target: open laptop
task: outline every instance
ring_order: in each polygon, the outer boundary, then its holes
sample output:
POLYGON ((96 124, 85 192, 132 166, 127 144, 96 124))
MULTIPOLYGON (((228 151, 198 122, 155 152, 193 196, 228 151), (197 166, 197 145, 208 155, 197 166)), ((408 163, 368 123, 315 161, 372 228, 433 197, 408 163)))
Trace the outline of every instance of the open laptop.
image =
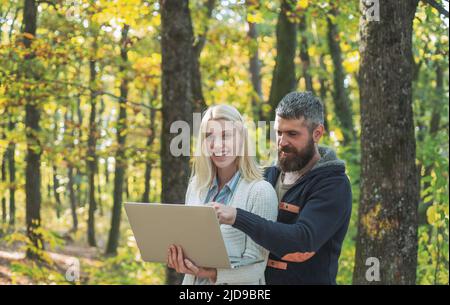
POLYGON ((125 202, 125 209, 139 249, 143 260, 149 262, 156 262, 167 263, 168 249, 170 245, 180 245, 183 249, 185 257, 190 259, 196 266, 218 268, 236 268, 245 265, 260 262, 250 258, 229 257, 227 253, 217 217, 213 207, 207 206, 190 206, 175 204, 141 203, 125 202))

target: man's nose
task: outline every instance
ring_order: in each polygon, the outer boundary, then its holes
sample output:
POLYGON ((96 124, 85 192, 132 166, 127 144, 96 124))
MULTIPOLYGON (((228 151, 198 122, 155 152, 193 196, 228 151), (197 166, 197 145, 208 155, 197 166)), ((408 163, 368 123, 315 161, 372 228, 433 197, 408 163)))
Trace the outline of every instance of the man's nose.
POLYGON ((283 136, 283 134, 279 136, 278 139, 278 144, 280 147, 284 147, 288 145, 290 143, 285 139, 287 138, 283 136))

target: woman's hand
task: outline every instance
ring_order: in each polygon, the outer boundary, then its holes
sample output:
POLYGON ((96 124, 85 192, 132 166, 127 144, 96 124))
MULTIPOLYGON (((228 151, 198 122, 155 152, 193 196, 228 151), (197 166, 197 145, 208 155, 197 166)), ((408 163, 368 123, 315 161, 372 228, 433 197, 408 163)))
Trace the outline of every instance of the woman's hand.
POLYGON ((193 264, 189 259, 185 258, 181 247, 177 245, 171 245, 168 250, 168 267, 175 269, 179 273, 190 274, 200 278, 207 278, 213 283, 215 283, 217 278, 217 269, 213 268, 208 268, 198 267, 193 264))

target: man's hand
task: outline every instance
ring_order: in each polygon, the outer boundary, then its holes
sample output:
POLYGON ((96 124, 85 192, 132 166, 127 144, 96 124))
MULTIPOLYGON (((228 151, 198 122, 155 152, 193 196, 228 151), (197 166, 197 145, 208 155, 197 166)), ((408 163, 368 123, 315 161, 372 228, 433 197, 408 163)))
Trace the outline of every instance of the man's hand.
POLYGON ((233 225, 235 221, 236 217, 236 212, 237 212, 235 207, 227 206, 216 202, 212 202, 207 205, 210 205, 214 207, 220 224, 222 224, 233 225))
POLYGON ((179 273, 190 274, 200 278, 207 278, 213 283, 215 283, 217 278, 217 269, 213 268, 208 268, 198 267, 193 264, 190 260, 184 257, 183 251, 181 247, 177 245, 171 245, 168 250, 168 259, 167 264, 169 268, 173 268, 179 273))

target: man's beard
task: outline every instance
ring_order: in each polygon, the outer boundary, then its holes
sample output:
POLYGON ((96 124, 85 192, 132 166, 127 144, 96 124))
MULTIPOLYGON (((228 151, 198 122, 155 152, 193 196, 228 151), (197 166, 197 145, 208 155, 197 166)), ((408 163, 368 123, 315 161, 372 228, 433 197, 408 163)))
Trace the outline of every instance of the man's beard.
POLYGON ((278 160, 277 164, 280 169, 284 172, 288 172, 299 171, 305 167, 311 160, 314 156, 315 152, 315 145, 312 136, 306 147, 300 151, 294 147, 290 146, 286 146, 282 148, 279 148, 278 155, 278 160), (281 157, 281 152, 292 153, 290 156, 281 157))

